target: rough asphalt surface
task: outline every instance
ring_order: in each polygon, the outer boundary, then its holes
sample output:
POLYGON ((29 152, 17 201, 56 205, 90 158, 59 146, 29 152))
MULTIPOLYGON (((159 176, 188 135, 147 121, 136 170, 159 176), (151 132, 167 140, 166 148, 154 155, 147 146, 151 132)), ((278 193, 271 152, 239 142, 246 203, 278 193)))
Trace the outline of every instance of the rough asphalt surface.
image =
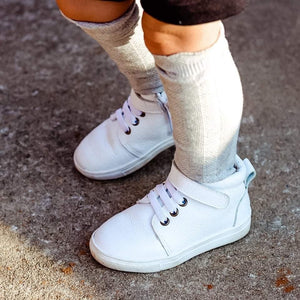
POLYGON ((299 0, 252 0, 244 13, 225 21, 228 39, 242 78, 245 97, 244 112, 239 141, 239 155, 251 160, 258 174, 250 189, 253 210, 252 227, 247 237, 233 244, 205 253, 171 270, 150 274, 135 274, 119 272, 105 268, 94 261, 89 252, 87 244, 91 233, 108 218, 133 204, 153 187, 165 179, 170 169, 174 148, 165 151, 140 171, 123 179, 99 182, 84 178, 73 167, 72 154, 79 141, 94 127, 120 106, 129 93, 128 83, 98 45, 77 28, 63 19, 58 11, 54 0, 1 0, 0 5, 0 222, 0 299, 300 299, 299 216, 300 212, 299 195, 300 178, 299 173, 299 139, 300 5, 299 0))

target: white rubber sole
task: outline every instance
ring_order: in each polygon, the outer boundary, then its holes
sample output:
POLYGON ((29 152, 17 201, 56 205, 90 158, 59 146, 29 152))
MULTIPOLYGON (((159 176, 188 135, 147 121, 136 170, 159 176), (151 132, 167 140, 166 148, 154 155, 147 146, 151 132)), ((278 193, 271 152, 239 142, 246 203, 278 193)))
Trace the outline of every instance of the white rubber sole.
POLYGON ((174 140, 171 138, 161 143, 154 148, 143 156, 126 164, 126 165, 121 166, 117 169, 111 170, 105 172, 101 171, 97 172, 92 172, 81 167, 76 160, 75 154, 73 158, 75 167, 80 173, 89 178, 99 180, 107 180, 120 178, 130 174, 134 172, 144 166, 156 156, 165 150, 174 145, 174 140))
POLYGON ((250 229, 251 221, 250 217, 246 222, 239 226, 233 227, 229 229, 215 235, 204 241, 199 242, 198 244, 174 256, 170 256, 159 260, 143 262, 124 261, 110 257, 104 254, 99 250, 95 244, 93 234, 90 240, 90 250, 92 255, 96 261, 109 268, 121 271, 129 272, 146 273, 156 272, 172 268, 179 265, 188 260, 200 254, 236 241, 246 236, 250 229))

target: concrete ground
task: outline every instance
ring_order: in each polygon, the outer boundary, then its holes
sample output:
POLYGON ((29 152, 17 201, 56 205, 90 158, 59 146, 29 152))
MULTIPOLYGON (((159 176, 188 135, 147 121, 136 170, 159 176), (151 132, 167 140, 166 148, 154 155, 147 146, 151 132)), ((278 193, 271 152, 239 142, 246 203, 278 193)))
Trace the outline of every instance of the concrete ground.
POLYGON ((205 253, 171 270, 150 274, 130 274, 107 269, 94 261, 89 253, 87 244, 91 233, 109 217, 131 205, 167 176, 175 149, 170 149, 161 154, 140 171, 123 179, 101 182, 86 179, 75 170, 72 163, 72 153, 79 141, 123 102, 129 91, 128 83, 98 45, 77 28, 61 17, 53 0, 1 0, 0 8, 0 188, 0 299, 300 299, 299 216, 300 212, 299 197, 299 145, 300 5, 299 0, 252 0, 245 12, 225 22, 231 48, 242 77, 245 97, 244 113, 239 142, 239 153, 242 158, 247 157, 253 162, 258 174, 250 190, 253 211, 252 228, 247 237, 233 244, 205 253))

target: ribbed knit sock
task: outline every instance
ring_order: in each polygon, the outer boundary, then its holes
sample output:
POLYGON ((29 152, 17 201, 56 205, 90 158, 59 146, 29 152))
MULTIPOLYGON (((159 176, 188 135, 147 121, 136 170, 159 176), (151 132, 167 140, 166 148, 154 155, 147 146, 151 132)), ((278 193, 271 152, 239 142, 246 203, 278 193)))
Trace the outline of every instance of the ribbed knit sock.
POLYGON ((158 71, 161 77, 168 99, 173 125, 173 133, 176 147, 175 158, 175 164, 186 176, 198 182, 206 183, 220 181, 235 172, 234 166, 238 134, 242 112, 243 97, 240 79, 238 72, 229 50, 227 41, 224 34, 223 25, 217 42, 211 48, 195 53, 181 53, 168 56, 154 56, 158 71))
POLYGON ((90 36, 98 42, 116 64, 121 72, 126 76, 135 92, 139 94, 143 94, 147 95, 162 92, 163 88, 162 84, 155 68, 154 58, 146 47, 144 42, 143 33, 140 22, 139 7, 134 3, 123 16, 111 22, 105 23, 98 23, 75 21, 70 19, 63 15, 64 17, 78 26, 90 36))

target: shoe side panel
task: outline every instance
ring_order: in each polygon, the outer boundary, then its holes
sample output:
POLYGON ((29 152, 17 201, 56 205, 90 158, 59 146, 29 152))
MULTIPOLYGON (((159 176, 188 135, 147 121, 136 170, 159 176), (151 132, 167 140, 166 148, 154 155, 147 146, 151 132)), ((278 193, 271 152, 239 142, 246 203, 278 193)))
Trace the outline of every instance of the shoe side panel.
POLYGON ((168 119, 166 115, 158 114, 146 113, 146 117, 139 117, 140 121, 139 125, 135 126, 130 126, 131 130, 131 134, 127 135, 119 130, 119 139, 122 145, 131 153, 139 157, 144 155, 148 152, 151 152, 159 144, 170 139, 172 139, 172 135, 169 124, 168 119))
POLYGON ((237 226, 235 227, 242 225, 247 219, 251 218, 251 209, 250 200, 248 192, 248 188, 247 190, 246 188, 245 193, 238 204, 237 208, 236 209, 236 213, 233 226, 237 226))

